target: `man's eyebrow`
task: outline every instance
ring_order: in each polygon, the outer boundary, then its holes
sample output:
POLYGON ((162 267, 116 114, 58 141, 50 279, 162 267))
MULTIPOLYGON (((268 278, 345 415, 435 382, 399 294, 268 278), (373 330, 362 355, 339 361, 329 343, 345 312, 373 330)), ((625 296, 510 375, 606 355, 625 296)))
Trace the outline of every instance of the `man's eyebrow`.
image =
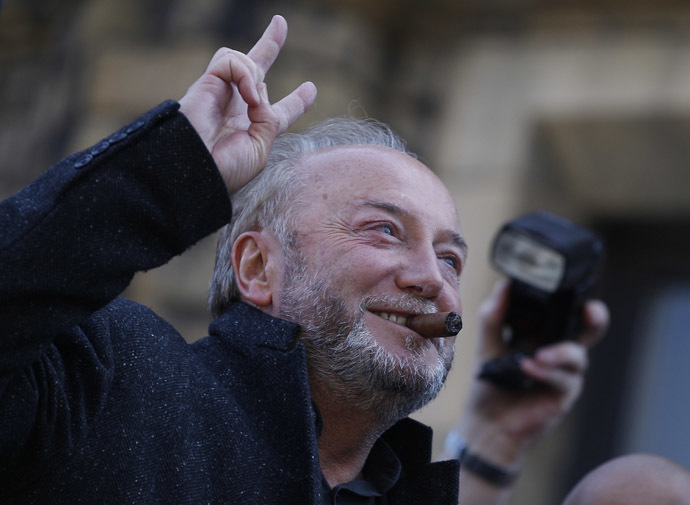
POLYGON ((467 243, 463 237, 458 233, 453 231, 448 233, 448 241, 457 247, 462 250, 463 254, 465 257, 468 255, 469 249, 467 243))
POLYGON ((356 206, 367 207, 373 207, 379 209, 396 216, 401 216, 410 214, 400 207, 396 205, 391 203, 373 200, 364 200, 355 203, 356 206))
MULTIPOLYGON (((372 200, 365 200, 355 203, 355 206, 368 207, 376 208, 384 211, 396 216, 402 216, 409 215, 409 212, 398 206, 391 203, 372 200)), ((451 231, 447 231, 445 234, 444 241, 448 242, 457 247, 462 251, 464 256, 467 256, 469 249, 466 241, 459 232, 451 231)))

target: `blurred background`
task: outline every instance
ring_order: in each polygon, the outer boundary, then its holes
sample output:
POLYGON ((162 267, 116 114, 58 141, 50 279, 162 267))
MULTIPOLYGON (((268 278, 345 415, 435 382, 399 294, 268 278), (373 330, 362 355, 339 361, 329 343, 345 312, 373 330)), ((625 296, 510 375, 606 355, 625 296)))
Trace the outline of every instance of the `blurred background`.
MULTIPOLYGON (((690 334, 690 2, 665 0, 425 0, 325 0, 117 0, 6 0, 0 12, 0 196, 7 197, 68 153, 87 147, 165 99, 178 99, 203 70, 216 48, 225 45, 247 51, 275 12, 285 15, 291 28, 285 50, 267 78, 273 100, 281 97, 305 79, 314 81, 320 90, 317 104, 295 128, 338 114, 369 115, 390 123, 452 189, 471 251, 462 286, 466 326, 458 340, 458 359, 442 396, 416 416, 436 429, 436 453, 462 407, 471 370, 477 309, 496 277, 487 260, 492 236, 501 223, 530 210, 548 209, 598 231, 608 247, 600 294, 612 308, 612 329, 593 352, 589 379, 584 395, 569 420, 538 447, 528 463, 513 504, 556 504, 583 473, 609 457, 632 451, 658 452, 690 467, 690 334)), ((126 295, 149 305, 173 322, 190 341, 207 334, 206 292, 214 257, 214 237, 210 237, 165 267, 137 276, 126 295)))

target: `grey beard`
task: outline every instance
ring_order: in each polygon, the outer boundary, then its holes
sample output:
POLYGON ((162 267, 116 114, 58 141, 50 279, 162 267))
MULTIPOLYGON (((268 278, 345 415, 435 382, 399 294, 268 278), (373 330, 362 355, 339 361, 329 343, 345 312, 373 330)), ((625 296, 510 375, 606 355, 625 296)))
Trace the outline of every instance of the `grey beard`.
POLYGON ((281 317, 298 323, 302 326, 301 339, 305 346, 311 376, 337 401, 342 402, 350 408, 373 414, 381 423, 391 424, 419 409, 435 398, 442 388, 452 363, 454 347, 445 348, 439 344, 435 366, 430 366, 423 362, 423 356, 434 343, 409 336, 405 343, 409 355, 403 357, 392 354, 375 341, 364 321, 365 308, 373 302, 416 311, 431 312, 434 306, 426 300, 408 295, 371 297, 363 300, 357 312, 352 314, 343 299, 335 295, 337 291, 308 275, 303 261, 293 256, 289 261, 286 281, 281 291, 281 317))

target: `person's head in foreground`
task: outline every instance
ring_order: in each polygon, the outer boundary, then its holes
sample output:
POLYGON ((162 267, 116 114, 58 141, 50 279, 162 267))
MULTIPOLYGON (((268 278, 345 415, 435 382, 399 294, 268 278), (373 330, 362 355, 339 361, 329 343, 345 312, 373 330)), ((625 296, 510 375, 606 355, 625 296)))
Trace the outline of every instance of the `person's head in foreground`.
POLYGON ((589 473, 569 494, 562 505, 690 505, 690 470, 668 459, 656 455, 646 454, 636 454, 617 458, 607 462, 589 473))

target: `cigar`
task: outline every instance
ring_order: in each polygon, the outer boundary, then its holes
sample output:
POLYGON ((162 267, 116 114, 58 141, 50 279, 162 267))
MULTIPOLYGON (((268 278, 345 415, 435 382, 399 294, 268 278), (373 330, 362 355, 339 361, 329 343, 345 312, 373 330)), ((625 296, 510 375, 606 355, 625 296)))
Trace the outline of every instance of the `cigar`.
POLYGON ((414 316, 408 319, 407 326, 414 331, 426 338, 434 338, 455 336, 462 328, 462 319, 459 313, 453 312, 440 312, 414 316))

